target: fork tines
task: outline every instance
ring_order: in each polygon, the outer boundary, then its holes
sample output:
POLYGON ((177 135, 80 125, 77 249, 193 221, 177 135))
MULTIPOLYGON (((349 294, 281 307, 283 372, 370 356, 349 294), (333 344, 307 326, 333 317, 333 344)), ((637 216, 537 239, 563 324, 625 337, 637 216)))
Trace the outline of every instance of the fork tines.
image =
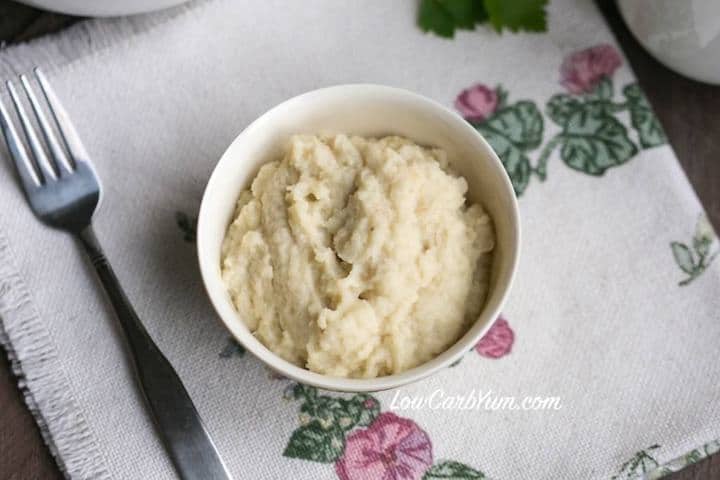
POLYGON ((26 189, 36 188, 48 182, 55 181, 73 172, 77 162, 86 160, 87 156, 75 130, 45 76, 39 68, 34 68, 34 75, 47 105, 47 110, 51 113, 52 121, 48 118, 30 79, 25 75, 20 75, 20 82, 34 114, 34 119, 38 126, 44 141, 41 141, 31 118, 12 82, 6 80, 6 86, 29 147, 29 152, 15 127, 8 110, 0 100, 0 124, 11 155, 15 163, 22 182, 26 189))

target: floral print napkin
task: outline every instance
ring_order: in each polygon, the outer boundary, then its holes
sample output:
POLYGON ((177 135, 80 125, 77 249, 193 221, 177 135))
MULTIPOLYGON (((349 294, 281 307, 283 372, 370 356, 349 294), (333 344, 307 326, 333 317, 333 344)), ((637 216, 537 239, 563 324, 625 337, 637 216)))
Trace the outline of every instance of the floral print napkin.
MULTIPOLYGON (((549 30, 546 34, 496 34, 488 30, 458 33, 453 41, 423 34, 412 24, 417 2, 250 1, 215 0, 196 3, 158 21, 143 17, 141 29, 128 28, 134 20, 92 22, 63 33, 56 42, 77 44, 84 54, 66 64, 47 56, 48 41, 0 52, 5 76, 33 62, 57 65, 48 74, 76 124, 105 184, 105 197, 97 218, 98 235, 147 328, 178 370, 235 478, 382 479, 578 478, 599 479, 657 478, 720 450, 719 367, 715 360, 720 339, 720 267, 718 242, 647 101, 592 0, 552 0, 548 10, 549 30), (277 377, 229 337, 206 300, 195 263, 195 222, 203 187, 218 157, 242 128, 267 109, 288 97, 326 85, 353 82, 385 83, 416 91, 453 108, 489 141, 502 160, 518 196, 523 224, 522 256, 517 278, 504 312, 484 338, 460 362, 424 381, 389 392, 350 394, 322 391, 277 377), (103 45, 87 54, 88 45, 103 45)), ((146 414, 113 319, 82 257, 68 238, 33 221, 8 167, 0 172, 0 284, 0 338, 21 375, 23 392, 60 467, 73 479, 177 478, 146 414)))
POLYGON ((589 175, 601 176, 610 168, 622 165, 636 155, 640 149, 651 148, 666 143, 666 137, 637 83, 629 83, 622 88, 623 99, 616 102, 613 73, 623 64, 619 53, 612 45, 603 44, 572 52, 567 55, 560 66, 560 84, 566 91, 552 96, 544 105, 545 116, 562 130, 550 138, 545 138, 543 113, 535 102, 526 99, 508 104, 509 92, 501 86, 492 89, 481 83, 462 91, 455 101, 455 107, 491 144, 503 161, 518 196, 522 195, 533 176, 542 181, 546 180, 548 162, 554 151, 559 150, 562 161, 569 167, 589 175), (637 134, 637 144, 630 139, 627 129, 619 118, 619 113, 630 112, 631 124, 637 134), (536 162, 533 166, 529 157, 537 149, 536 162))

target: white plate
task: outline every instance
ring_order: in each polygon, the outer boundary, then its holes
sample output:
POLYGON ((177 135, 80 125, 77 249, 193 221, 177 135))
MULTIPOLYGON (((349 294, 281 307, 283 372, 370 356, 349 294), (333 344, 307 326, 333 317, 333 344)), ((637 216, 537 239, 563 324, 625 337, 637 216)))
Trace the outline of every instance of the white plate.
POLYGON ((186 2, 187 0, 17 0, 23 3, 42 9, 68 14, 84 16, 115 16, 128 15, 147 12, 166 8, 186 2))

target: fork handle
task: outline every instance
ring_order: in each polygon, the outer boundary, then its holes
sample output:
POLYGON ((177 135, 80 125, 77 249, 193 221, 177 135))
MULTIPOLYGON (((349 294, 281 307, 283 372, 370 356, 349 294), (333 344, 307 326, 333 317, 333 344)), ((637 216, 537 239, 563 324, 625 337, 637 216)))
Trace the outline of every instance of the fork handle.
POLYGON ((165 446, 181 478, 185 480, 227 480, 231 478, 191 399, 177 374, 169 362, 149 336, 123 291, 119 282, 103 252, 91 226, 87 227, 76 235, 84 247, 110 299, 126 337, 129 345, 140 386, 148 407, 165 446))

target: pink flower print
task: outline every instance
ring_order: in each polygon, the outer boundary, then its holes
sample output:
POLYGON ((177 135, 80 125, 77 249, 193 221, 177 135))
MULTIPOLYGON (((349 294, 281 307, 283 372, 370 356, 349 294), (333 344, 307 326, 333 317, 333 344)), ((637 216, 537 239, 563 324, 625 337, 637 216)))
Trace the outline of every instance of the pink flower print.
POLYGON ((344 453, 335 465, 337 475, 342 480, 419 480, 432 464, 432 446, 428 435, 412 420, 396 416, 392 413, 387 412, 380 414, 368 428, 355 431, 347 437, 344 453))
POLYGON ((560 69, 561 83, 570 93, 578 94, 591 92, 603 77, 611 77, 615 71, 622 63, 620 55, 612 45, 602 44, 593 47, 573 52, 564 59, 560 69))
POLYGON ((476 345, 475 349, 477 353, 485 357, 497 359, 510 353, 514 342, 514 333, 507 321, 501 316, 496 321, 490 329, 476 345))
POLYGON ((454 104, 456 108, 466 120, 480 122, 485 120, 495 112, 498 106, 498 96, 496 90, 490 88, 482 84, 478 84, 462 91, 457 97, 454 104))

